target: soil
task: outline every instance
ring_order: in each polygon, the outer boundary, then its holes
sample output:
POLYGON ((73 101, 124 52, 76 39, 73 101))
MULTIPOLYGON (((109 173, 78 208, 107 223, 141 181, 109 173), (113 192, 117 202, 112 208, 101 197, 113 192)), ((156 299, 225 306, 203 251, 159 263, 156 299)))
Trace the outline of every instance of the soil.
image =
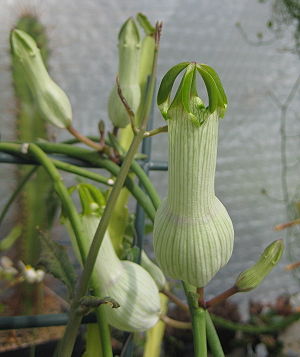
MULTIPOLYGON (((47 341, 56 340, 60 339, 64 332, 65 327, 61 326, 54 326, 52 327, 35 328, 12 330, 4 330, 0 331, 0 352, 9 351, 35 345, 41 344, 47 341)), ((0 314, 3 316, 12 316, 17 315, 20 308, 21 300, 20 293, 20 289, 14 288, 16 289, 11 289, 10 294, 3 298, 1 302, 5 307, 5 311, 0 314)), ((42 314, 60 313, 64 311, 61 301, 53 293, 48 292, 51 290, 43 288, 43 303, 40 309, 42 314)))

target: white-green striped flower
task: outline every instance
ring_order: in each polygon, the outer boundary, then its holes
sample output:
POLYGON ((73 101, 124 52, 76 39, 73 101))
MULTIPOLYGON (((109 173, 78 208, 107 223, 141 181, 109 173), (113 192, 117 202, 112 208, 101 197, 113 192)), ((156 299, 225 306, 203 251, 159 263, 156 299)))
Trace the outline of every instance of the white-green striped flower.
POLYGON ((214 187, 217 151, 219 117, 224 115, 227 103, 226 96, 216 72, 210 66, 194 63, 181 63, 170 70, 163 78, 158 95, 158 104, 164 117, 168 119, 169 153, 168 166, 168 195, 159 208, 155 217, 154 230, 154 249, 157 261, 165 274, 176 279, 182 280, 198 287, 203 287, 208 283, 221 267, 227 263, 232 253, 234 234, 231 220, 225 208, 216 196, 214 187), (207 88, 209 100, 209 104, 206 108, 196 91, 196 75, 197 71, 201 74, 207 88), (183 78, 173 101, 170 101, 171 90, 174 82, 179 73, 186 68, 183 78))
MULTIPOLYGON (((97 257, 91 280, 91 284, 95 295, 101 298, 107 296, 117 301, 120 307, 114 310, 109 306, 105 306, 107 319, 110 325, 121 330, 130 332, 147 330, 155 325, 159 318, 160 312, 160 305, 159 290, 152 276, 141 266, 130 261, 120 260, 116 254, 114 249, 108 232, 106 232, 97 257)), ((101 218, 101 210, 105 201, 104 197, 98 189, 89 184, 80 183, 77 187, 83 211, 81 217, 82 228, 86 238, 82 244, 86 253, 89 249, 93 238, 101 218)), ((79 255, 75 237, 68 222, 66 222, 69 230, 72 242, 78 255, 79 255)))
MULTIPOLYGON (((93 286, 98 295, 103 296, 108 296, 114 299, 119 303, 120 307, 116 309, 106 306, 106 313, 109 324, 121 330, 130 332, 147 330, 155 325, 159 319, 160 311, 160 301, 158 288, 150 274, 144 268, 137 264, 132 262, 119 260, 114 250, 108 233, 106 233, 99 252, 92 277, 93 286)), ((99 223, 99 218, 95 216, 88 216, 82 215, 83 228, 86 233, 86 237, 90 244, 99 223)))

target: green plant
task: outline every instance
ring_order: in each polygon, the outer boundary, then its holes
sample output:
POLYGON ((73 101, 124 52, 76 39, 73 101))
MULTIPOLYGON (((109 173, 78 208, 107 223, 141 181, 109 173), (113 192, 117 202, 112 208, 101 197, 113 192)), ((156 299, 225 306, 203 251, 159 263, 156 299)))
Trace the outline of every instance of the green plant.
MULTIPOLYGON (((191 315, 194 340, 195 356, 205 357, 207 353, 207 340, 215 356, 224 356, 222 348, 207 308, 237 292, 232 290, 209 301, 205 301, 203 288, 215 274, 228 260, 231 254, 233 241, 232 224, 226 210, 214 194, 214 182, 217 142, 218 120, 224 115, 227 104, 227 99, 220 80, 215 71, 207 65, 186 62, 173 67, 163 79, 158 94, 158 103, 164 117, 169 120, 168 127, 147 131, 147 123, 154 94, 156 66, 161 28, 159 22, 154 29, 144 15, 139 14, 138 19, 146 34, 141 48, 152 58, 137 54, 140 39, 134 19, 127 20, 120 32, 120 59, 119 72, 124 71, 113 89, 115 98, 118 104, 112 120, 122 128, 114 128, 107 138, 102 122, 99 126, 100 138, 95 139, 83 136, 72 127, 71 107, 66 95, 47 73, 37 45, 29 35, 19 30, 14 30, 10 38, 16 62, 24 69, 25 78, 36 98, 35 102, 42 117, 58 127, 68 130, 76 138, 68 143, 57 143, 31 141, 17 142, 0 142, 0 151, 12 154, 27 162, 42 166, 52 183, 55 191, 60 200, 63 219, 69 230, 75 253, 83 268, 76 285, 74 271, 63 248, 42 234, 42 252, 39 265, 65 283, 68 289, 70 306, 68 325, 55 355, 63 357, 71 356, 82 317, 95 309, 98 325, 88 328, 86 356, 99 349, 99 356, 112 357, 112 351, 109 325, 124 331, 148 330, 145 346, 145 355, 158 356, 165 323, 181 328, 191 328, 190 323, 175 321, 167 316, 167 298, 172 299, 185 310, 189 308, 169 291, 163 273, 146 257, 144 252, 133 245, 135 233, 130 224, 127 204, 130 191, 154 223, 154 242, 157 259, 165 274, 182 280, 191 315), (135 160, 141 141, 146 137, 168 131, 170 138, 169 153, 170 157, 169 190, 168 199, 162 204, 151 182, 135 160), (59 170, 70 172, 108 186, 110 190, 102 192, 91 184, 81 183, 68 189, 59 170), (106 169, 112 177, 104 177, 96 173, 49 157, 53 152, 83 161, 89 166, 106 169), (201 74, 207 89, 209 102, 206 107, 196 92, 196 72, 201 74), (136 261, 141 256, 141 267, 135 262, 120 259, 120 255, 127 254, 124 236, 129 242, 129 251, 136 261), (174 99, 170 99, 172 87, 176 78, 184 69, 184 74, 174 99), (82 208, 81 215, 70 195, 76 188, 79 192, 82 208), (128 89, 131 85, 138 86, 141 96, 128 89), (134 181, 136 175, 145 190, 140 189, 134 181), (74 146, 80 141, 93 149, 74 146), (137 97, 131 103, 130 95, 137 97)), ((256 286, 277 262, 283 248, 282 244, 274 243, 277 256, 263 260, 243 275, 251 276, 251 288, 256 286), (253 275, 260 274, 252 285, 253 275)), ((240 283, 243 272, 235 285, 240 283)))
MULTIPOLYGON (((36 265, 40 252, 40 232, 37 227, 43 230, 47 230, 51 226, 57 206, 57 202, 55 197, 51 180, 50 181, 42 167, 38 169, 22 165, 17 167, 17 182, 21 184, 23 179, 30 176, 23 188, 16 211, 19 220, 22 227, 21 239, 19 245, 18 259, 30 265, 36 265), (50 203, 47 205, 43 204, 46 200, 50 203), (37 214, 29 214, 34 211, 37 214)), ((11 52, 11 68, 17 108, 16 115, 16 138, 22 142, 27 141, 35 141, 40 139, 49 140, 48 130, 45 122, 38 111, 37 107, 34 103, 34 95, 24 75, 22 67, 17 61, 15 56, 11 52)), ((21 17, 16 24, 16 29, 24 31, 30 35, 38 44, 43 62, 47 68, 49 52, 46 33, 44 27, 36 16, 28 14, 21 17)), ((28 313, 32 310, 32 299, 41 299, 41 294, 37 293, 42 287, 31 286, 24 284, 22 291, 22 305, 21 309, 28 313)), ((41 306, 41 301, 34 306, 41 306)))
POLYGON ((231 220, 226 210, 220 201, 216 198, 214 190, 214 182, 216 162, 219 114, 223 114, 227 103, 225 94, 216 73, 209 66, 192 63, 175 66, 168 72, 162 81, 158 95, 158 104, 168 122, 169 148, 169 177, 168 196, 159 208, 155 218, 154 231, 154 250, 159 263, 167 275, 198 287, 204 287, 222 266, 227 263, 232 253, 233 241, 233 229, 231 220), (198 70, 205 81, 209 96, 209 107, 205 107, 196 90, 196 74, 198 70), (171 89, 179 70, 187 68, 173 101, 169 100, 171 89))

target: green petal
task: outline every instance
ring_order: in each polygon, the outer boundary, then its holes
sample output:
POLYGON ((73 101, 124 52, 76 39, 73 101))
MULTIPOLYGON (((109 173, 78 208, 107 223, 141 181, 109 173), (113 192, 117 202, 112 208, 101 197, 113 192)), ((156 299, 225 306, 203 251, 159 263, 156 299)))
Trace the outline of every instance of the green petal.
POLYGON ((158 93, 157 98, 157 103, 160 110, 164 118, 167 119, 167 111, 169 107, 169 100, 172 88, 177 77, 181 71, 189 65, 189 62, 183 62, 173 67, 166 73, 161 82, 158 93))

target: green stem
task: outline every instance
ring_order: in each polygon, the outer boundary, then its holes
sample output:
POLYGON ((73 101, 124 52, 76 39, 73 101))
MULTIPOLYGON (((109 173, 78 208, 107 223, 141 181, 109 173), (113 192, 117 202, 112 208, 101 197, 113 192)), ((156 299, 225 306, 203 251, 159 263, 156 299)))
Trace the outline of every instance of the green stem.
POLYGON ((146 137, 148 137, 156 135, 162 133, 168 132, 168 127, 167 125, 165 126, 159 127, 150 131, 146 131, 144 135, 146 137))
POLYGON ((101 356, 106 357, 112 356, 111 340, 110 331, 105 312, 105 306, 103 305, 96 309, 96 314, 98 323, 98 327, 100 335, 100 341, 102 349, 102 353, 101 356))
MULTIPOLYGON (((37 162, 43 166, 53 181, 56 192, 62 201, 63 207, 69 219, 76 238, 76 240, 80 253, 82 261, 84 261, 87 254, 83 244, 85 238, 82 230, 79 216, 69 194, 67 189, 63 183, 63 180, 54 165, 54 163, 58 164, 62 168, 66 168, 64 164, 56 160, 51 161, 43 151, 35 144, 30 144, 28 148, 29 153, 37 160, 37 162)), ((104 310, 100 309, 97 314, 101 322, 99 322, 99 327, 101 334, 101 340, 103 348, 106 352, 105 356, 110 356, 111 345, 109 335, 110 335, 108 325, 104 323, 105 319, 104 310)), ((0 149, 2 148, 6 151, 17 153, 17 152, 21 152, 22 145, 10 143, 0 143, 0 149)), ((81 316, 75 313, 77 320, 81 321, 81 316)), ((77 334, 77 330, 75 330, 76 336, 77 334)), ((70 169, 70 164, 67 168, 70 169)))
MULTIPOLYGON (((120 171, 120 167, 108 159, 101 158, 98 154, 86 149, 65 144, 57 144, 48 142, 50 143, 34 143, 44 151, 48 153, 64 154, 74 158, 79 159, 87 163, 88 166, 103 168, 110 172, 113 176, 117 176, 120 171)), ((155 210, 149 198, 143 191, 131 178, 127 177, 125 181, 125 184, 127 188, 143 208, 153 223, 155 215, 155 210)), ((68 170, 66 170, 67 166, 59 160, 53 161, 56 163, 60 162, 60 169, 78 174, 96 181, 100 182, 99 176, 97 178, 95 173, 89 171, 69 164, 68 165, 68 170)), ((14 146, 19 144, 14 143, 0 142, 0 151, 6 152, 23 157, 20 152, 19 148, 14 146)))
POLYGON ((296 313, 286 317, 282 317, 281 321, 270 323, 267 325, 261 326, 257 326, 246 324, 232 322, 218 316, 211 314, 211 318, 215 325, 231 330, 235 331, 239 331, 251 334, 257 334, 272 333, 277 331, 281 331, 293 323, 300 319, 300 313, 296 313))
POLYGON ((205 316, 206 312, 204 309, 200 308, 196 308, 191 311, 192 317, 192 325, 194 340, 194 349, 195 357, 203 357, 207 356, 206 332, 205 327, 205 316))
POLYGON ((237 293, 240 291, 238 289, 235 285, 233 286, 215 297, 205 303, 205 306, 207 309, 220 303, 237 293))
POLYGON ((198 302, 198 295, 193 287, 184 282, 182 282, 186 294, 191 315, 192 319, 192 325, 194 344, 194 357, 207 357, 206 329, 206 310, 199 307, 198 302))
MULTIPOLYGON (((75 207, 66 187, 63 182, 62 178, 57 170, 54 165, 44 152, 34 144, 30 144, 28 149, 30 154, 34 156, 37 161, 42 164, 44 168, 51 178, 54 184, 54 188, 56 192, 60 198, 62 202, 63 207, 69 219, 76 238, 76 240, 80 253, 82 261, 84 262, 86 254, 83 243, 85 238, 82 228, 79 215, 77 212, 75 207)), ((111 347, 109 335, 109 329, 108 325, 103 322, 104 317, 103 316, 99 323, 99 327, 102 338, 103 350, 108 349, 108 353, 110 348, 110 356, 111 354, 111 347)), ((75 314, 80 323, 82 315, 77 314, 76 310, 79 301, 76 301, 75 314)), ((77 329, 75 329, 75 339, 77 334, 77 329)), ((100 316, 104 314, 101 309, 100 316)), ((109 354, 103 354, 106 356, 109 356, 109 354)), ((63 353, 62 356, 66 356, 63 353)))
MULTIPOLYGON (((87 291, 89 282, 103 238, 108 226, 111 214, 113 210, 119 194, 125 182, 126 177, 130 169, 131 164, 142 140, 147 126, 148 116, 153 97, 155 80, 156 61, 157 57, 158 43, 157 44, 156 53, 152 72, 146 94, 145 104, 143 108, 141 125, 137 134, 134 138, 124 160, 111 192, 98 227, 95 234, 85 263, 83 272, 79 280, 78 287, 75 293, 74 303, 72 305, 69 320, 62 340, 58 348, 58 357, 69 357, 71 356, 77 332, 81 322, 81 317, 76 313, 76 309, 81 298, 87 291)), ((105 357, 111 357, 112 355, 111 348, 106 350, 105 346, 103 344, 103 353, 105 357)), ((157 32, 159 32, 159 28, 157 28, 157 32)))
MULTIPOLYGON (((60 142, 62 144, 73 144, 71 145, 81 143, 81 141, 77 138, 74 137, 60 142)), ((95 142, 95 143, 99 143, 100 141, 100 137, 98 136, 93 136, 87 135, 89 136, 85 136, 89 139, 95 142)))
POLYGON ((221 344, 214 325, 208 311, 206 311, 206 316, 205 314, 206 320, 206 328, 207 340, 211 351, 214 357, 225 357, 221 344))
POLYGON ((86 344, 84 355, 83 353, 82 357, 104 357, 102 351, 102 347, 99 336, 99 329, 97 324, 91 323, 87 325, 85 336, 85 346, 86 344))
MULTIPOLYGON (((155 326, 148 330, 147 329, 146 335, 146 339, 144 347, 143 356, 144 357, 159 357, 161 354, 161 348, 163 341, 164 333, 166 328, 166 324, 163 321, 159 320, 155 326)), ((160 293, 161 308, 161 312, 162 314, 166 314, 168 309, 168 298, 162 294, 160 293)))
MULTIPOLYGON (((131 165, 131 169, 135 175, 136 175, 146 191, 152 202, 156 211, 159 206, 161 201, 159 196, 149 177, 143 169, 138 163, 137 161, 133 160, 132 164, 131 165)), ((125 156, 126 152, 122 146, 112 137, 114 136, 110 136, 110 144, 118 151, 121 156, 122 161, 123 160, 125 156)))
POLYGON ((28 181, 37 169, 37 167, 35 167, 28 171, 24 176, 19 182, 18 186, 17 187, 5 205, 2 210, 0 217, 0 226, 7 213, 11 205, 17 197, 19 193, 20 193, 24 186, 28 181))
MULTIPOLYGON (((120 171, 120 167, 116 164, 110 160, 101 157, 93 152, 92 151, 64 144, 40 143, 38 145, 44 150, 49 153, 64 153, 75 158, 83 160, 88 162, 93 165, 97 167, 104 168, 109 171, 112 175, 116 177, 120 171)), ((155 211, 156 211, 154 207, 152 207, 150 200, 139 186, 135 184, 132 178, 126 177, 125 184, 127 188, 136 199, 143 208, 151 220, 154 221, 155 211)), ((156 191, 151 182, 147 176, 141 168, 139 169, 141 170, 137 169, 140 179, 145 188, 147 187, 147 192, 152 202, 156 202, 156 206, 159 199, 159 197, 156 191), (140 176, 141 172, 145 174, 140 176)), ((137 163, 130 168, 136 167, 137 163)), ((1 149, 1 143, 0 146, 1 149)))
POLYGON ((87 178, 100 183, 104 184, 108 186, 113 186, 114 182, 114 180, 101 175, 96 173, 82 168, 59 160, 53 159, 51 160, 53 163, 58 169, 60 169, 67 172, 75 174, 79 176, 87 178))
POLYGON ((70 133, 72 135, 76 138, 81 142, 94 149, 98 151, 100 151, 103 149, 102 146, 91 140, 87 137, 83 135, 79 132, 72 126, 70 125, 67 129, 70 133))
MULTIPOLYGON (((282 317, 281 320, 274 323, 270 323, 267 325, 262 326, 258 326, 247 324, 243 324, 230 321, 216 315, 210 313, 210 318, 216 325, 229 330, 246 332, 250 334, 271 333, 282 330, 300 319, 300 313, 296 312, 286 317, 282 317)), ((169 299, 173 302, 184 311, 188 311, 188 306, 175 296, 169 292, 163 289, 162 293, 169 297, 169 299)))
MULTIPOLYGON (((78 329, 81 321, 81 316, 76 313, 76 309, 79 303, 81 297, 85 295, 88 288, 89 282, 102 241, 106 230, 108 226, 110 217, 116 201, 130 168, 131 162, 136 152, 143 137, 143 129, 139 133, 134 139, 122 166, 118 176, 110 194, 107 204, 105 208, 99 225, 96 232, 87 257, 83 272, 80 278, 74 301, 72 305, 69 319, 64 336, 59 345, 58 352, 58 357, 67 357, 71 356, 78 329)), ((112 356, 111 350, 106 349, 103 344, 103 352, 105 357, 109 357, 112 356)))
POLYGON ((142 184, 145 190, 153 204, 154 208, 157 210, 159 206, 161 201, 160 198, 149 177, 142 168, 136 161, 133 161, 132 165, 131 166, 132 171, 135 173, 139 180, 142 184))
MULTIPOLYGON (((54 188, 57 194, 60 198, 62 202, 63 207, 66 211, 70 220, 73 229, 76 236, 77 241, 81 256, 84 257, 84 249, 80 241, 84 239, 84 235, 82 230, 79 216, 73 203, 71 199, 67 189, 64 184, 62 178, 57 170, 54 165, 44 152, 36 145, 32 143, 28 147, 28 154, 30 154, 35 158, 38 163, 42 165, 52 180, 54 184, 54 188)), ((23 149, 22 146, 23 145, 11 143, 0 143, 0 149, 2 147, 8 151, 19 152, 20 154, 23 149)))

